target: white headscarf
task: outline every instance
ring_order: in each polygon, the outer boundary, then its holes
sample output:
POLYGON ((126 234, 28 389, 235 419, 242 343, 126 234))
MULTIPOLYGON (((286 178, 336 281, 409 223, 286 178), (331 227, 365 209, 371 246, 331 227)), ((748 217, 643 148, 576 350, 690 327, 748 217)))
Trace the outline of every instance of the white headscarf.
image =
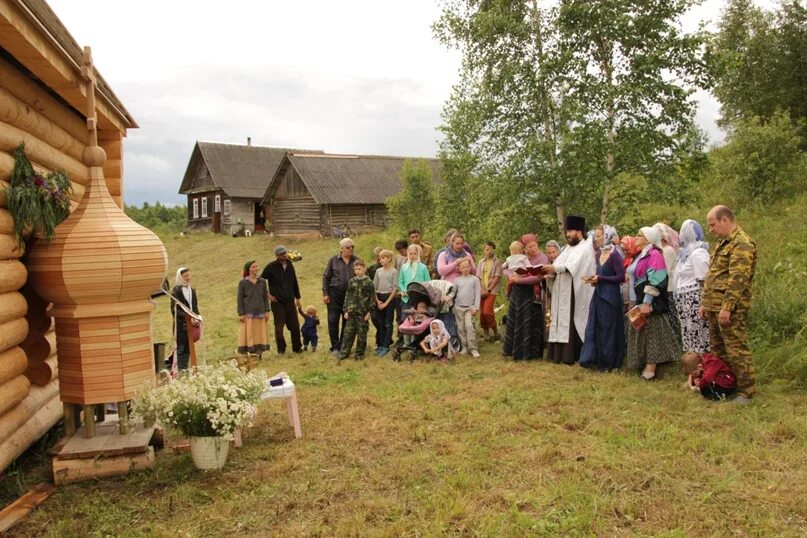
POLYGON ((188 271, 189 269, 185 267, 180 267, 177 271, 175 277, 175 285, 183 287, 190 287, 190 285, 186 283, 182 277, 182 273, 188 271))
POLYGON ((642 252, 646 252, 651 245, 657 247, 661 250, 662 246, 661 240, 662 238, 661 232, 657 228, 653 227, 642 227, 639 232, 649 241, 650 245, 645 246, 642 250, 642 252))
POLYGON ((434 319, 429 325, 429 332, 425 339, 431 348, 436 347, 444 339, 448 342, 447 347, 447 358, 452 358, 455 352, 451 343, 451 337, 442 321, 438 319, 434 319), (438 335, 434 335, 431 330, 432 324, 438 324, 440 328, 440 332, 438 335))
POLYGON ((601 251, 607 251, 615 247, 614 240, 617 236, 617 232, 616 229, 609 225, 603 225, 603 244, 600 248, 601 251))

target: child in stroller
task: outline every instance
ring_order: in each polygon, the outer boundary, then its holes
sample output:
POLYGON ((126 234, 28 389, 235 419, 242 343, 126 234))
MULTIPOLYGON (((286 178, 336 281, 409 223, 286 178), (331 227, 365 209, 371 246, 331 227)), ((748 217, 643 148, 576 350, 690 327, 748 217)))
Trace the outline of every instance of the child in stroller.
POLYGON ((415 309, 407 309, 402 312, 405 318, 398 328, 399 338, 393 349, 393 360, 399 361, 404 353, 410 355, 410 360, 414 360, 420 350, 420 343, 430 331, 430 325, 442 306, 440 291, 420 282, 412 282, 407 287, 407 292, 409 303, 415 305, 415 309))
POLYGON ((458 336, 455 318, 453 313, 454 299, 456 295, 456 288, 454 284, 446 280, 434 280, 426 282, 429 286, 440 291, 442 299, 442 306, 438 312, 437 319, 443 322, 444 326, 450 337, 452 347, 457 353, 461 351, 462 347, 458 336))

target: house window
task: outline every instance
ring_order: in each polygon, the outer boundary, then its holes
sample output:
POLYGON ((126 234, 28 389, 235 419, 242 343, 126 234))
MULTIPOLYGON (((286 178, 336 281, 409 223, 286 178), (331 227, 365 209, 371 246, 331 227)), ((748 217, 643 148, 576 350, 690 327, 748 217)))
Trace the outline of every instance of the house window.
POLYGON ((224 215, 230 215, 231 213, 231 200, 229 199, 225 199, 224 202, 223 207, 223 211, 224 215))
POLYGON ((206 197, 202 198, 201 210, 202 214, 202 218, 204 218, 208 217, 208 200, 206 197))
POLYGON ((221 196, 219 195, 215 195, 214 202, 214 212, 216 213, 220 213, 221 211, 221 196))
POLYGON ((198 219, 199 217, 199 200, 197 199, 193 199, 193 209, 192 216, 193 214, 193 219, 198 219))

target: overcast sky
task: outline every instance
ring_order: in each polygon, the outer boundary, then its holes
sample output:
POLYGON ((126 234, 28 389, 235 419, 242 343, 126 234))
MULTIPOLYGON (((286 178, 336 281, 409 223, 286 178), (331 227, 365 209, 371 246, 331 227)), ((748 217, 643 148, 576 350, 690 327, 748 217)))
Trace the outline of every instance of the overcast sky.
MULTIPOLYGON (((441 13, 435 0, 401 0, 171 1, 49 0, 49 4, 81 46, 92 46, 94 63, 137 122, 140 129, 130 129, 124 152, 124 195, 127 205, 149 202, 186 203, 177 192, 195 140, 245 144, 248 135, 256 145, 317 149, 333 152, 426 156, 436 155, 441 108, 458 76, 459 54, 445 49, 433 39, 430 25, 441 13)), ((714 142, 722 136, 714 123, 719 112, 717 103, 706 94, 699 94, 698 122, 714 142)), ((724 1, 707 0, 686 17, 685 27, 694 28, 699 21, 716 21, 724 1)))

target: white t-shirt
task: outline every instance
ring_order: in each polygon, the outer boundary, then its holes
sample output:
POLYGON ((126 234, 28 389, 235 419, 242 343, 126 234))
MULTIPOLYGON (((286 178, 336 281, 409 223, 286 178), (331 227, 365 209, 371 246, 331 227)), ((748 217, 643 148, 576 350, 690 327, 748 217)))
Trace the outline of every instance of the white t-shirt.
POLYGON ((675 279, 675 293, 682 293, 698 288, 708 272, 710 260, 709 254, 704 248, 697 248, 690 254, 684 262, 676 266, 675 279))

